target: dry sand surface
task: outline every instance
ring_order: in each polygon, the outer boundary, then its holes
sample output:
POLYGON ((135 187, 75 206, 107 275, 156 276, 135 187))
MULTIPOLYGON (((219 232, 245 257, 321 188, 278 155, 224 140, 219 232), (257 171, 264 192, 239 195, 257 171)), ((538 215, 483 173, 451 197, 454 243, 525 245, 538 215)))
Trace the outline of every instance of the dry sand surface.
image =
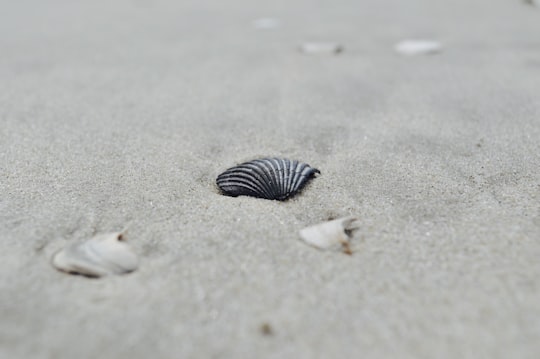
POLYGON ((540 355, 540 9, 519 0, 196 1, 135 0, 129 1, 5 0, 0 15, 0 358, 508 358, 537 359, 540 355), (260 156, 281 156, 305 161, 322 171, 301 194, 286 202, 221 196, 215 185, 216 176, 231 165, 260 156), (129 242, 140 256, 140 269, 128 275, 93 279, 60 273, 50 266, 51 255, 64 246, 104 232, 119 231, 127 225, 129 242), (353 240, 353 255, 313 249, 299 241, 298 231, 307 225, 346 215, 358 215, 361 224, 353 240), (441 54, 402 57, 393 50, 398 41, 418 38, 442 42, 441 54), (307 41, 335 42, 344 46, 340 54, 301 54, 298 46, 307 41), (254 19, 276 18, 275 26, 253 26, 254 19))

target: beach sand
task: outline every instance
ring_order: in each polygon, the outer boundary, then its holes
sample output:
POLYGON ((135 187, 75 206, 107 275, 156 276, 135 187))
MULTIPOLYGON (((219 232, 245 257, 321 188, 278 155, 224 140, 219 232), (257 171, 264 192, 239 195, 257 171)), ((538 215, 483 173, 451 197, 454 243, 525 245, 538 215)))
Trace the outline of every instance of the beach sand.
POLYGON ((0 20, 0 358, 538 358, 540 354, 540 10, 517 0, 395 1, 271 1, 103 1, 31 0, 5 3, 0 20), (322 171, 299 195, 285 202, 221 195, 215 184, 216 175, 237 163, 263 156, 281 156, 306 162, 322 171), (128 241, 139 255, 140 269, 128 275, 93 279, 61 273, 50 265, 50 257, 62 247, 99 234, 127 228, 128 241), (353 254, 316 250, 299 241, 298 230, 316 223, 352 214, 361 219, 352 243, 353 254), (439 54, 407 57, 393 51, 397 42, 414 38, 440 41, 444 48, 439 54), (298 48, 303 42, 337 42, 345 49, 339 54, 302 54, 298 48), (260 30, 252 24, 257 18, 278 18, 277 26, 260 30))

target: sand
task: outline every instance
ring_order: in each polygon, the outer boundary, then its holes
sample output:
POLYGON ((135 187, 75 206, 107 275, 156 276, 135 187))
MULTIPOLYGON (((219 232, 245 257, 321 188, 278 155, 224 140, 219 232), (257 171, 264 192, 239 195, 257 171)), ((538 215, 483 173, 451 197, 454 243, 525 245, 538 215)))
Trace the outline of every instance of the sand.
POLYGON ((286 1, 98 1, 32 0, 4 2, 0 23, 0 358, 538 358, 540 354, 540 43, 540 10, 519 1, 487 0, 429 1, 286 1), (214 178, 227 167, 261 156, 280 156, 305 161, 322 172, 301 194, 286 202, 221 196, 214 178), (121 230, 128 225, 127 239, 140 256, 141 268, 130 275, 93 279, 62 274, 51 267, 49 258, 62 247, 97 234, 121 230), (299 241, 298 230, 309 225, 345 215, 359 216, 361 225, 352 241, 353 256, 314 249, 299 241), (440 54, 405 57, 394 52, 394 44, 407 39, 436 40, 444 45, 440 54), (337 42, 345 48, 340 54, 302 54, 298 49, 303 42, 337 42), (258 30, 252 22, 261 18, 276 18, 278 26, 258 30))

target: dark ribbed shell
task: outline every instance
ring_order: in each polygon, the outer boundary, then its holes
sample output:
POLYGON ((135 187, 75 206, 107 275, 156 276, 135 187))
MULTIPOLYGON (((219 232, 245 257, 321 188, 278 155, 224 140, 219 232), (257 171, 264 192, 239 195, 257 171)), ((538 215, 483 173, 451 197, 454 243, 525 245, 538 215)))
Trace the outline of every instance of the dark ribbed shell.
POLYGON ((273 200, 285 200, 299 192, 314 175, 321 172, 305 163, 277 158, 264 158, 246 162, 234 167, 230 168, 218 176, 216 182, 218 186, 225 195, 234 196, 234 197, 243 195, 273 200))

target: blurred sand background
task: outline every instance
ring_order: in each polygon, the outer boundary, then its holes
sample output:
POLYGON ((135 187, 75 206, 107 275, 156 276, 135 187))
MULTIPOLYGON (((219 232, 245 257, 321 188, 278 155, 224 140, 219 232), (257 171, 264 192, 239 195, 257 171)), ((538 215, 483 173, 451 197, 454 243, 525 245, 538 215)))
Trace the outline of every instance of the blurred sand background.
POLYGON ((172 1, 159 0, 107 1, 29 0, 0 3, 0 358, 540 358, 540 10, 521 1, 496 0, 172 1), (214 178, 229 166, 260 156, 281 156, 305 161, 323 172, 300 195, 286 202, 220 196, 214 178), (140 255, 141 269, 129 275, 94 280, 60 273, 49 265, 50 256, 63 246, 100 233, 120 230, 129 224, 128 241, 140 255), (298 240, 298 229, 330 218, 353 214, 362 219, 353 243, 354 255, 314 250, 298 240), (404 58, 393 51, 394 43, 409 38, 435 39, 445 45, 442 54, 404 58), (338 55, 305 56, 297 50, 304 41, 340 42, 346 50, 338 55), (255 29, 251 22, 262 17, 279 18, 280 27, 266 30, 255 29))

